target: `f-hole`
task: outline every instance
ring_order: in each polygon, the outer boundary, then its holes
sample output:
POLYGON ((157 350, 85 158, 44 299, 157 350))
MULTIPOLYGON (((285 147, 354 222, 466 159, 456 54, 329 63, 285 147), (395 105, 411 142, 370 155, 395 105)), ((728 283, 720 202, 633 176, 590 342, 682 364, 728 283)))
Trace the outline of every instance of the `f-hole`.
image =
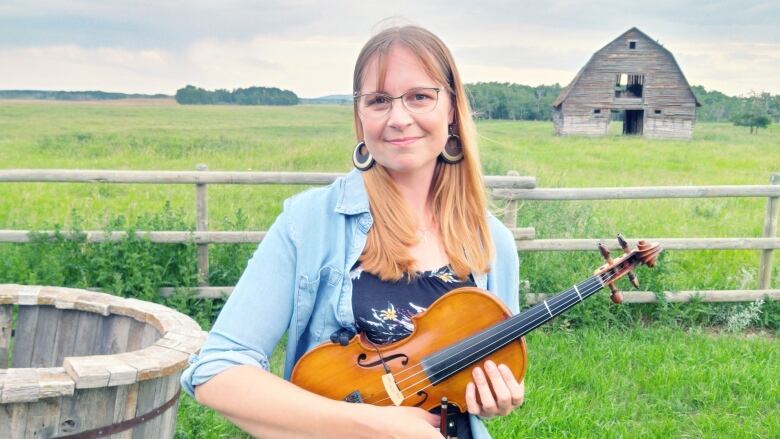
MULTIPOLYGON (((365 353, 361 353, 357 359, 357 365, 366 368, 371 368, 377 366, 382 365, 382 359, 376 361, 371 363, 363 363, 367 359, 367 355, 365 353)), ((409 358, 406 354, 400 353, 384 357, 384 364, 388 363, 393 360, 400 358, 403 358, 401 365, 405 366, 408 364, 409 358)))

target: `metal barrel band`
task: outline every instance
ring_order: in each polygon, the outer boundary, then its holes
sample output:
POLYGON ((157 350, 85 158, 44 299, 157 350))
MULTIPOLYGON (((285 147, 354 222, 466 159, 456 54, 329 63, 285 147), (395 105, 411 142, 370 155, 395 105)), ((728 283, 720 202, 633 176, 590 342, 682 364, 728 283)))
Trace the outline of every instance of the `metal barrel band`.
POLYGON ((53 439, 91 439, 104 437, 127 430, 149 421, 157 417, 162 414, 174 405, 175 405, 180 396, 180 392, 176 392, 172 398, 159 407, 151 411, 131 419, 110 425, 72 434, 54 437, 53 439))

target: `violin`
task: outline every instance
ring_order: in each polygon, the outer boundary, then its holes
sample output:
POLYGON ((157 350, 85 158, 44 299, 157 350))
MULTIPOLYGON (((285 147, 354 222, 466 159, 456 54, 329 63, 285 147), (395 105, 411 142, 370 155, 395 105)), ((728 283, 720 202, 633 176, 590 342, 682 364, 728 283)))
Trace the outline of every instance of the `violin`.
POLYGON ((414 329, 411 335, 394 343, 376 346, 362 334, 340 343, 326 343, 316 347, 302 356, 292 371, 291 381, 302 388, 332 399, 383 406, 398 405, 419 407, 430 411, 442 408, 441 432, 446 438, 451 436, 454 423, 449 421, 447 407, 454 405, 460 413, 466 410, 465 391, 467 383, 472 382, 471 369, 478 363, 490 360, 497 364, 506 364, 520 382, 527 371, 527 352, 524 336, 604 288, 609 286, 613 302, 621 303, 623 297, 613 283, 627 274, 633 286, 638 287, 638 281, 632 269, 641 264, 653 267, 661 250, 660 245, 639 241, 636 249, 630 250, 621 235, 617 237, 624 254, 614 261, 604 244, 599 244, 599 249, 606 262, 588 279, 514 316, 493 294, 474 287, 463 287, 450 291, 432 303, 428 309, 413 317, 414 329))

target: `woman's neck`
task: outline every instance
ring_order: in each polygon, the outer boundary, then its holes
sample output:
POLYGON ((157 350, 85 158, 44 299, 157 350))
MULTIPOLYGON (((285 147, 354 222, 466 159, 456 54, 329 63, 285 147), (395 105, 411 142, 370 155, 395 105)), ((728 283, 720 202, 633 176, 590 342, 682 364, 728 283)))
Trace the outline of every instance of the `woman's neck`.
POLYGON ((432 207, 430 201, 430 191, 432 183, 434 167, 432 169, 419 172, 402 174, 390 172, 390 175, 401 195, 408 207, 418 220, 421 228, 426 229, 432 225, 433 219, 432 207))

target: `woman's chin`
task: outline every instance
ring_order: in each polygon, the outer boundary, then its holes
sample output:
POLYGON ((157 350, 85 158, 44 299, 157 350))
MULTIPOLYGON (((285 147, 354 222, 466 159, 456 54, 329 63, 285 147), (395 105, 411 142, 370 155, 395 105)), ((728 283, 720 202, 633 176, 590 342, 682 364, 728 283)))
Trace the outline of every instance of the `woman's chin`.
POLYGON ((420 163, 416 161, 397 161, 384 165, 384 166, 391 174, 408 175, 419 173, 432 173, 435 166, 435 161, 428 163, 420 163))

